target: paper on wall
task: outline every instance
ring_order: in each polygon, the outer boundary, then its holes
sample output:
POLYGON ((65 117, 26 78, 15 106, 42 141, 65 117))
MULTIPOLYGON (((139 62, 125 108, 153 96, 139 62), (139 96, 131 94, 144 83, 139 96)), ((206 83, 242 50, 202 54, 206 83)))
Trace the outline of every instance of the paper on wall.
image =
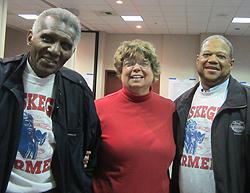
POLYGON ((168 87, 168 98, 169 98, 174 101, 175 99, 187 90, 194 86, 197 82, 198 81, 194 78, 184 79, 181 80, 176 78, 169 78, 168 87))
POLYGON ((81 75, 83 76, 83 77, 87 83, 90 89, 93 91, 93 80, 94 74, 92 73, 86 73, 81 75))

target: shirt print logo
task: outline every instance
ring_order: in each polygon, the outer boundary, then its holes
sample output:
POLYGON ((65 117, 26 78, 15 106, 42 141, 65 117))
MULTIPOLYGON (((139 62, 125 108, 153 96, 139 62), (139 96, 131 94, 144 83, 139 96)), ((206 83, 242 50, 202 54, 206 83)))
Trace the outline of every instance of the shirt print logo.
POLYGON ((202 132, 197 131, 197 123, 193 120, 188 120, 186 125, 184 145, 185 150, 187 154, 191 154, 194 155, 196 151, 198 144, 201 144, 205 137, 205 134, 200 133, 202 132))
POLYGON ((42 146, 45 141, 47 133, 45 132, 43 133, 39 130, 35 128, 34 127, 33 122, 33 118, 31 114, 24 112, 23 115, 23 123, 21 133, 21 137, 18 150, 22 156, 23 158, 30 159, 36 159, 37 155, 38 147, 38 145, 42 146))
POLYGON ((236 135, 242 135, 243 130, 244 132, 245 126, 244 122, 239 120, 237 120, 233 121, 230 125, 230 127, 233 131, 235 136, 236 135))

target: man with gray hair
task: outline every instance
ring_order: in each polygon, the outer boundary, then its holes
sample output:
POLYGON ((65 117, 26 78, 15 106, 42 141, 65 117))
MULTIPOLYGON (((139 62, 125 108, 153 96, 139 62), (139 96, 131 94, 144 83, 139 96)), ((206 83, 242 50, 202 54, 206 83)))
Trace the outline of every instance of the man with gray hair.
POLYGON ((19 193, 39 193, 43 192, 50 193, 91 193, 91 174, 96 164, 96 156, 101 133, 98 119, 93 101, 92 93, 82 76, 76 72, 66 68, 63 66, 73 54, 80 39, 81 29, 79 20, 75 15, 65 9, 57 8, 53 8, 43 11, 34 23, 32 29, 28 32, 27 39, 27 43, 30 48, 28 53, 11 58, 0 60, 0 115, 1 119, 0 124, 0 192, 19 193), (88 164, 83 160, 88 153, 88 164))
POLYGON ((250 192, 250 155, 248 151, 250 147, 250 106, 250 88, 241 84, 230 75, 234 63, 233 52, 233 46, 224 36, 218 35, 214 35, 205 39, 201 45, 200 52, 197 56, 196 63, 196 68, 200 78, 200 82, 176 99, 176 112, 174 118, 175 139, 177 148, 176 155, 173 165, 173 169, 171 185, 171 191, 174 193, 245 193, 250 192))

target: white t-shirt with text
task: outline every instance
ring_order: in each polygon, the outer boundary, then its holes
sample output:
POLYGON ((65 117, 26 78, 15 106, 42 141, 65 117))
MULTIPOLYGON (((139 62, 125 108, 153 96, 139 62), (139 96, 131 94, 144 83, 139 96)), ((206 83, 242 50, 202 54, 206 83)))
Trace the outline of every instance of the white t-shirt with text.
POLYGON ((209 91, 204 91, 201 86, 198 87, 194 95, 194 96, 187 120, 185 131, 184 140, 183 156, 182 156, 179 176, 180 192, 183 193, 215 193, 215 185, 213 168, 212 163, 211 136, 211 127, 215 116, 222 105, 225 101, 227 93, 228 80, 223 83, 208 90, 209 91))
POLYGON ((42 78, 38 77, 32 69, 29 64, 27 64, 23 74, 24 96, 24 106, 23 121, 21 131, 21 135, 18 149, 15 162, 11 174, 7 189, 7 192, 12 193, 34 193, 47 191, 54 188, 56 185, 50 168, 55 144, 54 136, 52 130, 52 123, 51 116, 52 114, 54 101, 53 96, 53 90, 55 74, 49 75, 48 77, 42 78))

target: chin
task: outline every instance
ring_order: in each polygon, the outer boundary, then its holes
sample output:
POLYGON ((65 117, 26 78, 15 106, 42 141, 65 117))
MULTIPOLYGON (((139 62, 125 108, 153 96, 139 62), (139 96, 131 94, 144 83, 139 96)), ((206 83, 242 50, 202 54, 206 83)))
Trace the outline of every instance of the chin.
POLYGON ((131 85, 128 87, 135 89, 139 89, 143 87, 142 85, 131 85))

